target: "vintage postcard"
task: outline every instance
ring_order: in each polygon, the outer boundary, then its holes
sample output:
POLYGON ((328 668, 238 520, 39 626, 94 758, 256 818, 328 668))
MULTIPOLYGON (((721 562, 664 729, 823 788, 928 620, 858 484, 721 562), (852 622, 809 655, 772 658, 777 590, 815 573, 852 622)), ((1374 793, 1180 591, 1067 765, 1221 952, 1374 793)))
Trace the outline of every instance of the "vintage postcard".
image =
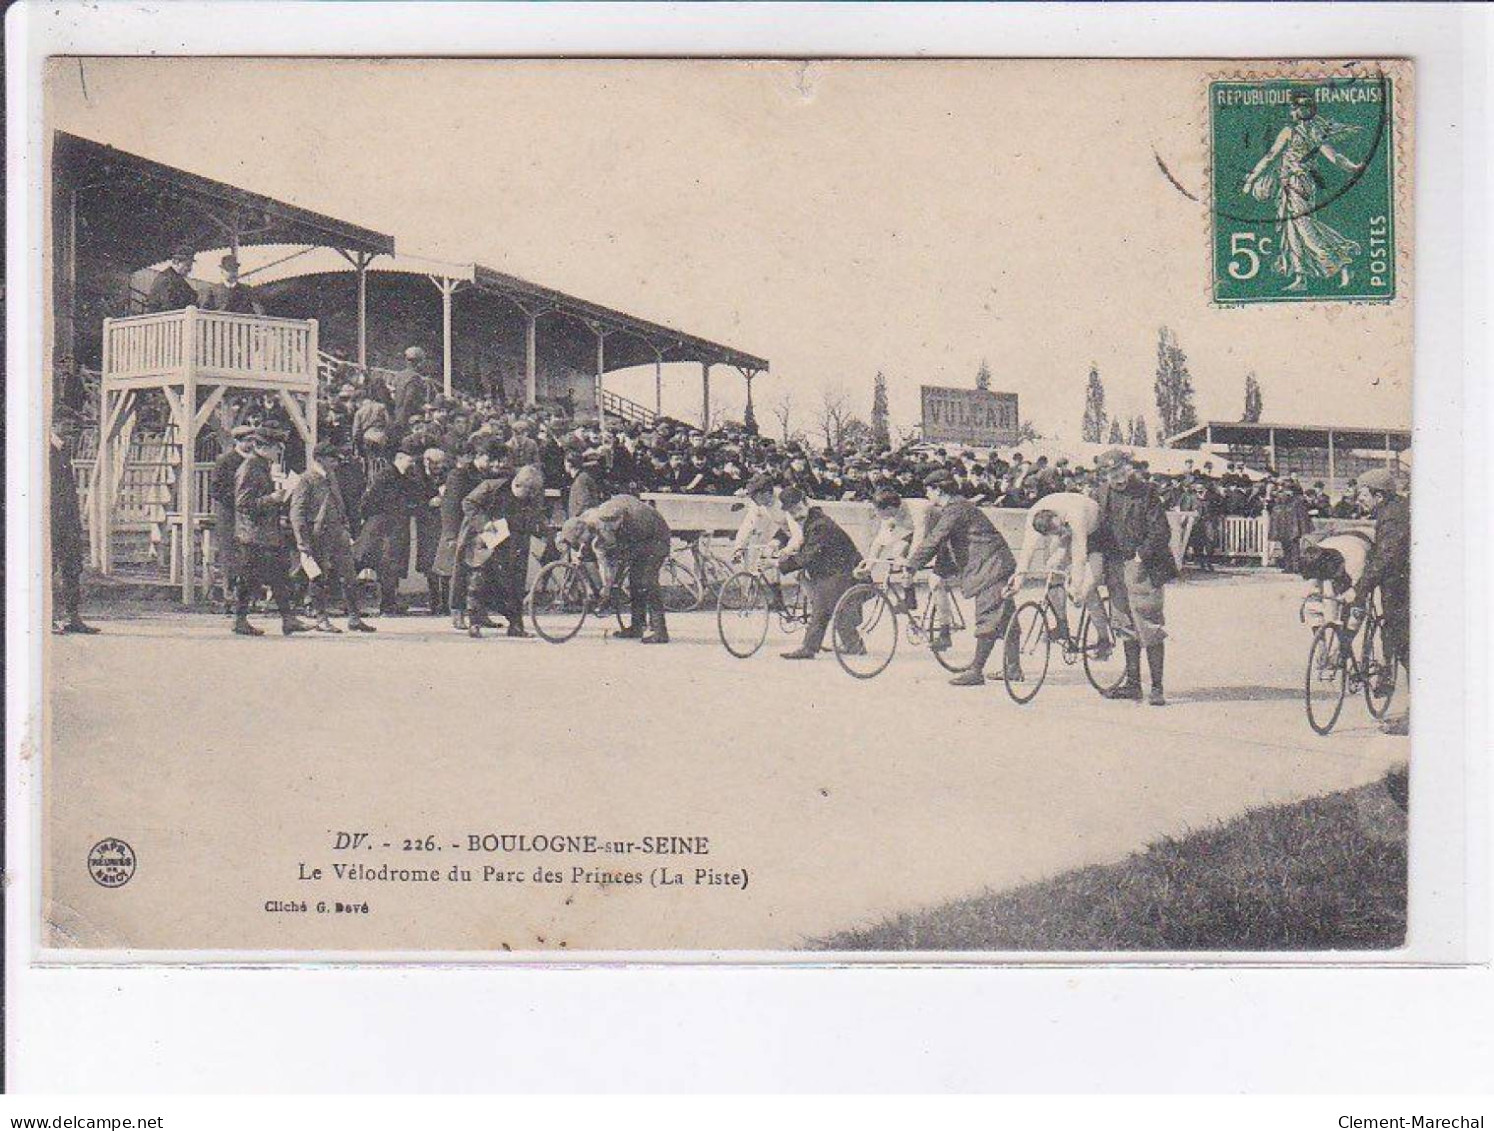
POLYGON ((44 75, 49 592, 32 611, 45 627, 40 944, 47 959, 204 955, 901 959, 1200 954, 1390 958, 1408 948, 1411 558, 1414 66, 1406 60, 600 60, 52 57, 44 75))

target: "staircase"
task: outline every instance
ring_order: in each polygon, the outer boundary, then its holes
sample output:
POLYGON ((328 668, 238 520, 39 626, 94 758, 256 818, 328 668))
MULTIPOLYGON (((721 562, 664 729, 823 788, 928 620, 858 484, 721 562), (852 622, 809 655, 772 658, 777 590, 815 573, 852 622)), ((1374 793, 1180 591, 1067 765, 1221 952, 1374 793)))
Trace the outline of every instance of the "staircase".
POLYGON ((647 428, 653 428, 661 418, 657 412, 639 403, 623 397, 613 392, 603 389, 601 393, 601 407, 607 415, 628 424, 639 424, 647 428))

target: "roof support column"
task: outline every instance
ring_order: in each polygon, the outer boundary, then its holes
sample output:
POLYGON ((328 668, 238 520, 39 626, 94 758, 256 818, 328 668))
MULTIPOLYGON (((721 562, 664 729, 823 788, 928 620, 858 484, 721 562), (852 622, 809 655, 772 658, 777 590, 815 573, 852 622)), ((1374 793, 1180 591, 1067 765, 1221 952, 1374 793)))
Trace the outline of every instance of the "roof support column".
POLYGON ((371 257, 359 251, 354 262, 357 279, 357 335, 358 365, 367 373, 367 267, 371 257))
POLYGON ((594 381, 594 389, 598 418, 598 427, 604 438, 609 432, 604 404, 605 393, 603 379, 605 368, 605 341, 610 331, 598 323, 589 321, 587 324, 595 334, 597 343, 596 356, 596 369, 594 381))
POLYGON ((663 416, 662 409, 662 369, 663 351, 655 347, 654 350, 656 358, 655 375, 655 407, 656 421, 663 416))
POLYGON ((452 396, 452 365, 453 345, 452 322, 452 296, 460 284, 459 280, 433 275, 428 277, 441 293, 442 303, 443 358, 442 362, 444 395, 448 397, 452 396))
POLYGON ((1270 470, 1273 475, 1277 473, 1277 460, 1276 437, 1275 429, 1271 428, 1268 432, 1269 458, 1269 464, 1270 470))
POLYGON ((1336 468, 1334 434, 1331 428, 1328 432, 1328 476, 1330 480, 1336 480, 1336 468))
POLYGON ((525 403, 527 408, 534 408, 537 402, 537 327, 538 313, 526 308, 524 312, 526 322, 525 331, 525 403))
POLYGON ((710 430, 710 371, 713 363, 707 361, 702 361, 702 416, 701 431, 708 434, 710 430))

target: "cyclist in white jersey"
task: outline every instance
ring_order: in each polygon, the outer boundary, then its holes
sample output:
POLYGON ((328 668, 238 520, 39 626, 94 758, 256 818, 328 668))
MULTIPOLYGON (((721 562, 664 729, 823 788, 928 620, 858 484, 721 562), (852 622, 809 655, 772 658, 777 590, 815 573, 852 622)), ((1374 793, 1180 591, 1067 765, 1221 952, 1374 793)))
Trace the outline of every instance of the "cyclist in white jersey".
MULTIPOLYGON (((1045 570, 1066 572, 1068 577, 1067 593, 1070 599, 1087 610, 1101 633, 1100 646, 1105 649, 1113 645, 1112 630, 1096 589, 1103 576, 1103 553, 1090 550, 1090 540, 1099 525, 1100 513, 1098 502, 1087 495, 1074 492, 1059 492, 1046 495, 1036 501, 1029 511, 1022 546, 1017 555, 1015 572, 1008 586, 1008 596, 1016 592, 1041 547, 1045 570)), ((1063 634, 1068 635, 1067 610, 1062 587, 1055 586, 1049 590, 1048 599, 1063 634)))
MULTIPOLYGON (((745 491, 747 499, 746 512, 733 541, 732 562, 744 561, 748 548, 774 542, 778 543, 781 553, 794 553, 802 542, 803 530, 784 509, 779 502, 773 481, 768 476, 758 475, 749 482, 745 491)), ((770 583, 770 608, 780 612, 784 607, 781 584, 775 580, 770 583)))

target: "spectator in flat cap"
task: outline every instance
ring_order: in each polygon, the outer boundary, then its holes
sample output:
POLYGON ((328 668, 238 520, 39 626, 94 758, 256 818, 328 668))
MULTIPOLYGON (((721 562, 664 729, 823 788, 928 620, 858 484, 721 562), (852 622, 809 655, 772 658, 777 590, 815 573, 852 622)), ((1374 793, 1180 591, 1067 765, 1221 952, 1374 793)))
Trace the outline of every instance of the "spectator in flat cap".
POLYGON ((225 608, 228 615, 233 616, 239 571, 238 543, 235 534, 235 499, 237 472, 244 461, 253 451, 254 426, 241 424, 231 429, 232 445, 215 460, 210 478, 209 492, 213 510, 218 552, 217 556, 225 608))
POLYGON ((374 632, 361 617, 357 601, 357 585, 348 512, 335 472, 340 453, 335 444, 324 442, 317 445, 305 471, 291 490, 289 504, 290 524, 302 567, 310 582, 310 593, 316 616, 315 630, 326 633, 338 633, 329 616, 331 592, 335 584, 342 597, 349 630, 359 632, 374 632))
POLYGON ((200 305, 200 299, 195 288, 189 280, 196 254, 195 249, 189 244, 183 243, 173 249, 170 261, 153 282, 147 297, 146 308, 148 313, 157 313, 178 310, 200 305))
POLYGON ((359 505, 363 523, 355 548, 355 562, 361 568, 374 568, 379 580, 381 615, 398 616, 405 612, 398 596, 398 585, 408 566, 410 550, 410 520, 414 513, 421 488, 415 466, 416 458, 414 451, 402 446, 388 465, 374 474, 359 505))
POLYGON ((278 456, 282 437, 273 429, 262 426, 251 438, 252 452, 243 460, 236 474, 234 509, 238 578, 236 592, 234 633, 247 636, 264 635, 247 620, 250 602, 255 593, 269 587, 282 620, 282 631, 286 636, 310 629, 291 612, 288 548, 282 521, 289 493, 275 484, 270 462, 278 456))

